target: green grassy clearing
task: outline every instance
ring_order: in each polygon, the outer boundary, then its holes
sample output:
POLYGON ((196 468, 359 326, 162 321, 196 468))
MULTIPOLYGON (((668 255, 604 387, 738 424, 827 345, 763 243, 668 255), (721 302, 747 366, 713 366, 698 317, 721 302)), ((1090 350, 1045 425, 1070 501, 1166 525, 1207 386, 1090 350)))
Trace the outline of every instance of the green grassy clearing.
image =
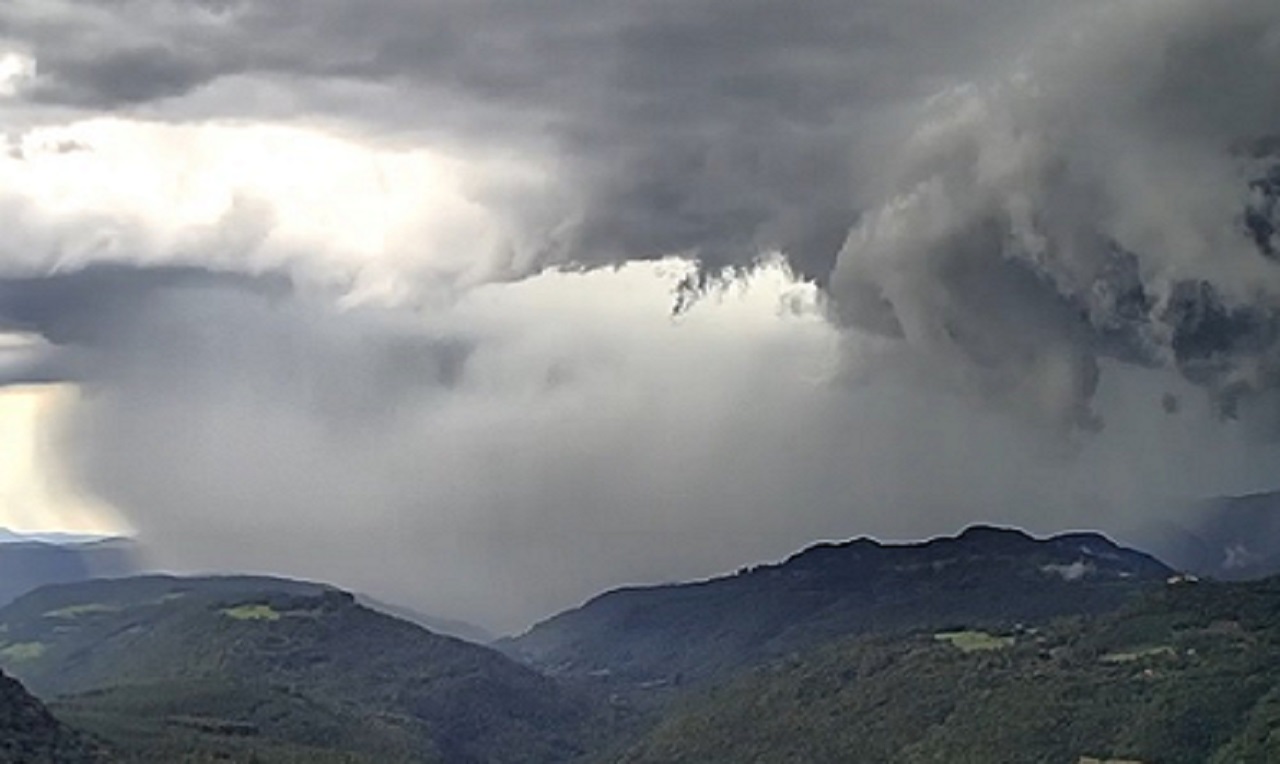
POLYGON ((246 604, 230 608, 222 609, 222 614, 235 620, 256 621, 276 621, 283 617, 281 613, 268 605, 262 604, 246 604))
POLYGON ((88 603, 77 605, 69 606, 44 613, 44 617, 70 619, 85 615, 118 612, 123 609, 119 606, 101 603, 88 603))
POLYGON ((965 653, 1007 649, 1015 644, 1015 638, 1010 636, 999 636, 981 631, 957 631, 955 632, 942 632, 934 635, 935 640, 948 642, 953 646, 965 653))
POLYGON ((24 642, 10 645, 0 648, 0 660, 7 662, 20 662, 38 659, 46 652, 46 646, 41 642, 24 642))

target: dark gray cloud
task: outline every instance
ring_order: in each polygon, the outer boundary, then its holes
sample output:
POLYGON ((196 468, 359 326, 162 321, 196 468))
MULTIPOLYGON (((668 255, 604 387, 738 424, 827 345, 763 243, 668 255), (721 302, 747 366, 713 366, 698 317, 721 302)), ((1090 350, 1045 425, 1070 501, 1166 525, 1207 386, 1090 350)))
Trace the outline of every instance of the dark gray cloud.
POLYGON ((59 273, 0 278, 0 330, 36 333, 54 344, 91 346, 110 343, 113 330, 132 316, 145 311, 149 301, 158 294, 225 290, 259 295, 267 299, 287 297, 292 288, 287 278, 277 275, 254 277, 232 272, 219 272, 196 266, 163 266, 151 268, 128 264, 91 264, 87 267, 59 273))
POLYGON ((8 345, 0 349, 0 387, 32 385, 54 384, 77 379, 74 356, 39 342, 8 345))
MULTIPOLYGON (((0 13, 0 27, 31 43, 41 74, 29 98, 116 110, 161 101, 241 76, 291 82, 297 116, 319 111, 391 130, 433 135, 438 140, 551 151, 573 204, 562 214, 574 223, 545 245, 540 264, 605 264, 684 253, 697 254, 708 270, 753 263, 763 252, 783 248, 799 273, 823 280, 857 211, 854 149, 877 132, 884 107, 918 100, 981 69, 991 54, 1015 52, 1000 40, 1016 40, 1037 3, 984 0, 976 8, 925 2, 815 2, 796 9, 771 2, 704 2, 496 3, 382 1, 373 4, 262 2, 207 4, 159 0, 134 4, 62 3, 58 14, 0 13), (359 102, 353 114, 323 95, 329 87, 386 89, 379 102, 359 102)), ((208 104, 216 114, 239 116, 260 107, 253 99, 208 104)), ((533 200, 519 199, 508 213, 520 218, 533 200)))
POLYGON ((76 58, 74 53, 50 62, 48 75, 38 80, 31 96, 37 100, 91 108, 114 108, 185 94, 214 77, 217 73, 199 61, 162 46, 147 46, 102 52, 90 58, 76 58))
POLYGON ((968 384, 1068 427, 1095 425, 1091 407, 1101 356, 1174 368, 1211 390, 1225 413, 1273 386, 1272 306, 1278 277, 1246 259, 1275 260, 1274 152, 1266 147, 1280 109, 1276 40, 1280 12, 1269 2, 936 2, 725 2, 479 3, 461 0, 293 3, 281 0, 205 3, 164 0, 114 5, 64 0, 41 14, 27 1, 0 13, 0 28, 29 45, 40 66, 30 98, 98 108, 144 108, 150 116, 290 116, 345 120, 388 135, 411 135, 453 147, 521 152, 554 166, 553 190, 472 189, 480 202, 500 208, 533 255, 513 258, 504 275, 519 276, 557 264, 588 267, 677 254, 694 257, 704 277, 751 267, 766 251, 781 250, 795 273, 829 288, 833 314, 841 325, 895 335, 943 366, 965 365, 968 384), (250 82, 271 83, 289 99, 245 98, 250 82), (1208 332, 1247 327, 1248 338, 1205 344, 1208 332), (1207 325, 1200 318, 1224 313, 1249 320, 1207 325), (1240 370, 1258 364, 1263 372, 1244 380, 1240 370))
POLYGON ((404 402, 456 385, 475 343, 463 335, 445 336, 431 333, 410 316, 367 309, 338 310, 327 296, 302 294, 281 274, 251 276, 190 266, 96 265, 65 273, 0 279, 0 329, 37 336, 44 342, 22 352, 27 362, 5 382, 74 381, 90 392, 127 390, 140 397, 247 395, 262 400, 288 398, 337 432, 349 427, 376 428, 404 402))
POLYGON ((1079 7, 1068 41, 1048 37, 1018 70, 950 93, 925 109, 895 161, 881 202, 865 212, 840 255, 830 291, 834 316, 848 325, 901 338, 930 358, 939 373, 1070 427, 1097 423, 1092 406, 1102 357, 1175 370, 1209 392, 1222 413, 1235 416, 1247 409, 1271 419, 1280 348, 1276 342, 1280 276, 1268 251, 1274 214, 1267 183, 1280 160, 1266 148, 1280 97, 1275 71, 1280 11, 1266 3, 1134 3, 1079 7))

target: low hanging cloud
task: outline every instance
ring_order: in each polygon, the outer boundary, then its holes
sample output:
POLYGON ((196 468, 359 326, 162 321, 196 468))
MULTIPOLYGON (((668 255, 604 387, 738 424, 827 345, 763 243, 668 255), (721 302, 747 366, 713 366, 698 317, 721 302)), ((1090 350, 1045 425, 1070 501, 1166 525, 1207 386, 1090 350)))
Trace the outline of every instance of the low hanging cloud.
POLYGON ((1271 147, 1280 90, 1275 79, 1280 13, 1266 3, 1122 3, 1073 18, 1073 35, 1065 42, 1046 41, 1020 73, 946 93, 922 112, 922 126, 907 139, 882 205, 869 210, 845 243, 831 281, 835 313, 844 324, 895 337, 935 355, 984 388, 1071 425, 1097 424, 1091 407, 1102 358, 1173 369, 1210 392, 1222 413, 1233 416, 1252 406, 1274 419, 1277 356, 1277 272, 1272 239, 1276 217, 1274 179, 1280 160, 1271 147))
POLYGON ((434 335, 405 313, 373 309, 336 310, 327 296, 304 294, 283 274, 250 276, 189 266, 144 267, 109 264, 45 276, 0 279, 0 330, 38 336, 46 342, 25 349, 33 369, 45 368, 49 381, 78 383, 91 395, 124 394, 161 405, 169 398, 269 406, 284 400, 323 423, 359 422, 376 430, 379 421, 391 416, 405 395, 450 388, 460 377, 474 343, 464 335, 434 335))
POLYGON ((813 540, 867 533, 902 538, 950 530, 979 519, 1046 530, 1078 525, 1128 531, 1160 509, 1159 501, 1192 491, 1241 488, 1272 474, 1276 449, 1260 446, 1195 405, 1173 418, 1149 401, 1154 380, 1117 374, 1126 384, 1101 391, 1116 426, 1091 436, 1087 450, 1059 454, 1060 441, 992 411, 973 410, 953 394, 874 376, 850 386, 835 384, 841 340, 815 312, 776 314, 786 275, 774 266, 675 319, 655 308, 688 270, 670 262, 659 275, 642 266, 583 274, 554 274, 477 289, 456 304, 422 313, 368 307, 344 310, 279 276, 250 278, 189 268, 97 267, 62 276, 5 281, 5 326, 50 336, 82 394, 60 421, 60 449, 78 483, 122 510, 161 565, 181 570, 253 570, 325 579, 504 630, 515 629, 613 585, 707 575, 783 555, 813 540), (1140 448, 1158 431, 1161 449, 1140 448))
POLYGON ((257 282, 199 274, 126 273, 59 284, 54 293, 73 295, 77 284, 127 283, 118 314, 90 301, 81 314, 93 330, 61 335, 78 348, 81 400, 62 418, 60 447, 80 484, 121 509, 160 564, 181 570, 252 570, 324 579, 503 630, 516 629, 613 585, 704 576, 784 555, 816 539, 866 534, 909 539, 983 521, 1015 523, 1041 532, 1083 526, 1130 534, 1186 496, 1266 485, 1279 455, 1190 401, 1178 417, 1168 417, 1153 396, 1167 381, 1115 368, 1098 395, 1111 424, 1075 450, 994 410, 974 409, 950 391, 903 384, 897 376, 872 375, 851 385, 837 384, 841 339, 816 313, 775 315, 781 271, 768 270, 674 320, 654 307, 685 273, 674 266, 660 279, 641 266, 582 274, 554 274, 478 289, 450 308, 409 318, 401 311, 334 312, 329 302, 257 282))

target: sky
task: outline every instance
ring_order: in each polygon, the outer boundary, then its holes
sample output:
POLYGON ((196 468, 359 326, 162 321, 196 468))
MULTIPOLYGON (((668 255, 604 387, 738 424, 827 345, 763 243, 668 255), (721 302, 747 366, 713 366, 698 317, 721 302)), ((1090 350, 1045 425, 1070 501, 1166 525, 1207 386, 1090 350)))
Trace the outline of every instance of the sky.
POLYGON ((0 522, 16 528, 124 531, 138 535, 158 564, 177 570, 249 570, 318 578, 505 632, 614 586, 706 576, 787 554, 819 538, 919 538, 982 522, 1012 523, 1039 532, 1095 527, 1135 542, 1200 497, 1274 489, 1280 456, 1280 7, 1271 0, 734 0, 543 2, 456 0, 10 0, 0 6, 0 231, 0 522))

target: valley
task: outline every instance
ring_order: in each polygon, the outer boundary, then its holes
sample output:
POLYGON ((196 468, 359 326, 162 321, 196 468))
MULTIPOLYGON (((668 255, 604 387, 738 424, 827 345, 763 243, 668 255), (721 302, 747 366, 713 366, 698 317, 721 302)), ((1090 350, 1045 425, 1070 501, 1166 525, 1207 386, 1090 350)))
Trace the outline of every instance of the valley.
POLYGON ((1180 574, 1153 558, 1090 533, 1036 539, 1019 531, 977 525, 954 537, 891 546, 865 539, 814 546, 786 560, 703 582, 612 591, 489 648, 446 636, 360 604, 359 598, 331 586, 276 578, 140 576, 45 586, 0 609, 0 667, 48 704, 49 745, 75 746, 86 761, 403 762, 866 762, 1130 760, 1148 762, 1264 762, 1280 754, 1280 660, 1280 579, 1224 583, 1180 574))

